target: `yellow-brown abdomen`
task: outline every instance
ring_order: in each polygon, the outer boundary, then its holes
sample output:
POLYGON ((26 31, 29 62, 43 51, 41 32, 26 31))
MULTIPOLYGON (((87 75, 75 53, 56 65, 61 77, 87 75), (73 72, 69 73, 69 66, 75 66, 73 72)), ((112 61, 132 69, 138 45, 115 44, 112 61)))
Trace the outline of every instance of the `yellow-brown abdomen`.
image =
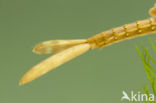
POLYGON ((155 33, 156 31, 156 19, 154 18, 150 18, 145 20, 134 22, 136 23, 129 24, 116 28, 100 33, 88 39, 88 41, 91 45, 92 50, 94 48, 102 48, 109 45, 120 41, 123 40, 129 39, 135 37, 141 36, 146 34, 155 33))

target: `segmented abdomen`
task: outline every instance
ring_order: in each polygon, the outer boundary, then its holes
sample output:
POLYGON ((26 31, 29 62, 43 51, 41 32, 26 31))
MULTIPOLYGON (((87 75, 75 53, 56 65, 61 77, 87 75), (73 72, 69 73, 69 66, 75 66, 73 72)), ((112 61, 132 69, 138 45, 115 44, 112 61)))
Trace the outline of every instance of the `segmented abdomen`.
POLYGON ((88 41, 91 45, 91 48, 97 48, 95 47, 102 48, 108 45, 118 42, 122 40, 130 39, 131 38, 146 35, 144 34, 156 33, 156 18, 150 18, 145 20, 134 22, 136 23, 129 24, 116 28, 100 33, 88 39, 88 41))

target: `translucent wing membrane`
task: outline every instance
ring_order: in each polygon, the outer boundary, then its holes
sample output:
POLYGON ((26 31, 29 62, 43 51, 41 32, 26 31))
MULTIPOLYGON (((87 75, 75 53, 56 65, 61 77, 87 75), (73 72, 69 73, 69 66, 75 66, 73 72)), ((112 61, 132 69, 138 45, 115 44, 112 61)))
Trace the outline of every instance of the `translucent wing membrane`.
POLYGON ((67 49, 52 56, 46 59, 33 67, 24 75, 20 82, 20 85, 27 83, 43 75, 51 70, 52 70, 57 67, 74 58, 84 53, 90 49, 90 45, 87 43, 83 44, 77 45, 67 49))
POLYGON ((38 44, 37 44, 33 50, 33 52, 37 53, 38 54, 51 54, 51 53, 55 54, 64 50, 73 46, 80 44, 86 43, 88 41, 86 40, 51 40, 49 41, 42 42, 38 44))

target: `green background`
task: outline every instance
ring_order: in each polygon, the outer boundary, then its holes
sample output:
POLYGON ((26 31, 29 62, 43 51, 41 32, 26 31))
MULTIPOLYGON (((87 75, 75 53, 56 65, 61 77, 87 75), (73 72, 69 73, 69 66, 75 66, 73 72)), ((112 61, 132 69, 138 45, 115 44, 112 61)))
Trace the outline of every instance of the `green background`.
POLYGON ((37 55, 31 52, 33 48, 38 42, 55 39, 74 39, 87 38, 105 30, 109 29, 139 20, 145 19, 149 17, 148 10, 154 5, 155 1, 153 0, 0 0, 0 103, 121 103, 122 90, 129 92, 132 90, 137 90, 142 88, 142 83, 148 81, 141 61, 136 51, 135 46, 141 42, 148 45, 148 37, 156 38, 156 35, 150 35, 126 41, 109 46, 100 50, 92 50, 50 72, 42 77, 28 84, 21 86, 18 85, 19 80, 28 69, 50 55, 37 55))

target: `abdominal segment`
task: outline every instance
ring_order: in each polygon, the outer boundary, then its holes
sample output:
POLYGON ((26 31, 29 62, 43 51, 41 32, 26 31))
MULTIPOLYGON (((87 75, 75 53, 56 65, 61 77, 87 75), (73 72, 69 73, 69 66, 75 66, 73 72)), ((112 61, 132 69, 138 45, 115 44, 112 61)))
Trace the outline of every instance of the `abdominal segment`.
POLYGON ((103 32, 96 35, 91 38, 88 39, 88 41, 91 45, 92 48, 102 48, 104 47, 120 41, 133 38, 135 37, 142 36, 146 34, 148 34, 155 33, 156 31, 156 19, 154 18, 150 18, 145 20, 135 22, 131 24, 127 24, 123 26, 119 27, 103 32))

